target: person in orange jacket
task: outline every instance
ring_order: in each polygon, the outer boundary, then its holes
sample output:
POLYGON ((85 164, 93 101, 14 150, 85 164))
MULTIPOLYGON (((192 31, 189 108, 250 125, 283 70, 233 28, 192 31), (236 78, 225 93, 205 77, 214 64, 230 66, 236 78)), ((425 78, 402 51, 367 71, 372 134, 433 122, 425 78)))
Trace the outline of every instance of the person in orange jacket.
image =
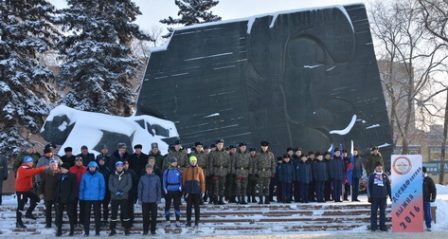
POLYGON ((36 220, 36 217, 32 213, 35 208, 40 200, 38 195, 32 191, 33 183, 33 176, 42 173, 49 166, 44 166, 37 168, 33 168, 34 163, 33 158, 29 156, 24 156, 22 165, 18 168, 16 178, 15 187, 17 198, 18 205, 16 211, 16 228, 27 228, 23 223, 22 219, 23 209, 29 197, 30 201, 30 205, 24 217, 36 220))
POLYGON ((194 205, 195 215, 195 227, 197 227, 200 218, 200 209, 199 204, 204 195, 205 191, 205 179, 203 171, 201 167, 197 164, 197 160, 196 156, 190 156, 189 161, 189 165, 184 169, 183 173, 182 180, 187 197, 187 206, 186 210, 187 218, 187 227, 191 227, 191 217, 192 205, 194 205))

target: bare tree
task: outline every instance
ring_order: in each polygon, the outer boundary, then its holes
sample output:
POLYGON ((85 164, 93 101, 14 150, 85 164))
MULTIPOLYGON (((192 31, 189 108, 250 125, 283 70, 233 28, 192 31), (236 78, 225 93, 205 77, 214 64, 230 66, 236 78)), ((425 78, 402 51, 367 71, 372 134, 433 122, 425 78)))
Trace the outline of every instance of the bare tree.
MULTIPOLYGON (((446 45, 448 42, 448 2, 445 0, 417 0, 417 2, 421 8, 422 14, 423 23, 426 30, 430 32, 431 35, 435 37, 446 45)), ((441 153, 440 168, 439 183, 443 184, 444 180, 445 154, 445 149, 447 141, 448 123, 448 89, 445 85, 445 88, 440 90, 440 92, 446 92, 446 99, 444 117, 443 131, 443 135, 441 145, 441 153)), ((437 95, 438 91, 428 97, 429 100, 433 95, 437 95)))
POLYGON ((373 3, 369 11, 372 33, 375 43, 376 50, 384 87, 387 93, 385 98, 388 98, 390 103, 389 107, 390 123, 394 131, 394 142, 401 141, 403 154, 409 153, 409 145, 416 131, 415 122, 415 114, 417 105, 415 99, 418 99, 429 82, 431 82, 433 74, 438 70, 444 57, 439 50, 442 46, 433 40, 431 36, 424 28, 420 20, 421 14, 419 6, 414 0, 406 0, 389 3, 382 1, 377 1, 373 3))

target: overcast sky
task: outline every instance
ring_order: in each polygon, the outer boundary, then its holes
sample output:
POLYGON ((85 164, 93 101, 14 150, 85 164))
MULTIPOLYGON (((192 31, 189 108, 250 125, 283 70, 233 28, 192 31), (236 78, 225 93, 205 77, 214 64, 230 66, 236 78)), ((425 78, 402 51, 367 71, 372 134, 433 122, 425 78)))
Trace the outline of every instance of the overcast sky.
MULTIPOLYGON (((359 3, 366 3, 366 0, 220 0, 219 4, 215 7, 211 9, 213 13, 220 16, 225 20, 249 17, 255 15, 286 10, 318 7, 335 5, 359 3)), ((158 20, 171 16, 176 19, 178 9, 173 0, 133 0, 140 9, 142 13, 142 15, 138 17, 136 23, 139 24, 142 30, 147 31, 154 25, 164 27, 167 25, 160 24, 158 20)), ((51 2, 58 8, 62 8, 66 6, 66 0, 48 0, 51 2)))

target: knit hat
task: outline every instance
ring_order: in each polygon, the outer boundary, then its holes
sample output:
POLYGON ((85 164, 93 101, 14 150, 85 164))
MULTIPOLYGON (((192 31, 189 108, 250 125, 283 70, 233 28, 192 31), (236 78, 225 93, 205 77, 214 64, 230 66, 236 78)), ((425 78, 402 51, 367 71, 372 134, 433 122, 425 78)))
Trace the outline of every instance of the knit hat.
POLYGON ((33 161, 32 157, 28 156, 25 156, 23 159, 23 163, 26 163, 33 162, 33 161))
POLYGON ((49 165, 55 164, 59 164, 58 163, 56 160, 52 159, 51 161, 50 159, 49 165))
POLYGON ((177 162, 177 158, 175 157, 170 157, 169 160, 170 165, 172 163, 177 162))
POLYGON ((61 167, 62 168, 64 168, 68 170, 70 169, 70 164, 66 162, 62 164, 61 167))
POLYGON ((190 164, 192 161, 197 161, 197 157, 193 155, 194 156, 190 156, 189 160, 190 164))
POLYGON ((115 167, 123 167, 123 165, 124 165, 122 161, 117 161, 115 165, 115 167))
POLYGON ((154 169, 153 168, 155 167, 151 164, 146 164, 145 169, 150 168, 154 169))
POLYGON ((90 161, 87 166, 88 167, 98 167, 98 164, 94 161, 90 161))

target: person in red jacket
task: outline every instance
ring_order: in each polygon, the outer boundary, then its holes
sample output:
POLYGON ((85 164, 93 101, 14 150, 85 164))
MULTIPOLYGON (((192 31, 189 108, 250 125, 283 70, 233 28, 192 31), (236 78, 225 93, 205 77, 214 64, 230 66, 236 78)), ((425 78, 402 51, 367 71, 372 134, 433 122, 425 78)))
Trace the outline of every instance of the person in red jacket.
POLYGON ((25 204, 29 197, 30 201, 30 205, 24 217, 36 220, 36 217, 32 213, 35 208, 40 200, 39 196, 32 191, 32 186, 33 176, 42 173, 49 166, 44 166, 37 168, 33 168, 34 163, 33 158, 29 156, 24 156, 22 165, 18 168, 16 178, 15 187, 17 198, 18 205, 16 211, 16 228, 26 228, 22 221, 22 216, 25 204))
POLYGON ((75 166, 72 167, 68 170, 76 176, 76 186, 75 199, 74 203, 72 207, 74 218, 74 224, 78 224, 78 219, 77 215, 78 207, 78 201, 80 209, 79 212, 79 224, 84 225, 84 201, 80 201, 79 198, 79 192, 80 184, 82 176, 86 173, 87 169, 87 167, 83 165, 83 159, 81 156, 77 156, 75 160, 75 166))

